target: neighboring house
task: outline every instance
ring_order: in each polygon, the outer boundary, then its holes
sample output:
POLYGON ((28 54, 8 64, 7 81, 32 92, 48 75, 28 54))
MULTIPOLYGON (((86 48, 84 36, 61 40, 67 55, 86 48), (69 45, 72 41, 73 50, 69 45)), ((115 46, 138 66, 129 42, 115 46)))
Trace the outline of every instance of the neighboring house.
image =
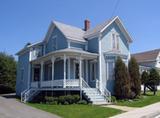
POLYGON ((61 23, 56 21, 51 22, 47 33, 43 41, 38 43, 29 45, 24 48, 17 53, 18 57, 17 79, 16 84, 16 94, 20 96, 20 94, 23 102, 28 101, 35 96, 38 92, 43 91, 69 91, 79 91, 81 96, 83 95, 88 98, 91 102, 100 104, 106 102, 106 97, 109 101, 110 93, 113 94, 114 88, 114 71, 115 61, 118 56, 122 58, 125 63, 127 64, 130 57, 129 45, 133 41, 123 25, 119 17, 114 17, 114 18, 103 23, 99 25, 92 29, 90 29, 90 21, 85 20, 85 24, 84 29, 79 28, 61 23))
POLYGON ((160 49, 154 49, 156 50, 152 50, 138 53, 134 54, 131 55, 137 60, 137 61, 139 65, 140 69, 140 73, 142 73, 144 71, 148 70, 152 68, 156 68, 156 69, 160 70, 160 49))
MULTIPOLYGON (((152 68, 153 68, 157 69, 160 73, 160 49, 154 49, 156 50, 152 50, 138 53, 134 54, 131 55, 137 60, 137 61, 139 65, 140 74, 141 73, 144 71, 148 71, 152 68)), ((141 90, 143 90, 143 84, 141 87, 141 90)), ((159 89, 157 90, 160 90, 160 86, 156 87, 159 89)))

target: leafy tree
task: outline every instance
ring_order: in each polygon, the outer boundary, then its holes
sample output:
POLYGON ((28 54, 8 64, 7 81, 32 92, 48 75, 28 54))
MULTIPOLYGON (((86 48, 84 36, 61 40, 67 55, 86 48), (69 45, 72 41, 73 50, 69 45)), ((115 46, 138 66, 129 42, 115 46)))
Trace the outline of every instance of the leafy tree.
POLYGON ((12 88, 13 91, 15 89, 16 73, 16 62, 14 58, 13 57, 13 56, 8 55, 5 53, 1 52, 0 55, 0 85, 6 86, 12 88))
POLYGON ((148 72, 144 71, 143 72, 141 76, 141 82, 144 86, 144 94, 146 94, 146 86, 148 82, 149 78, 149 76, 148 72))
POLYGON ((118 57, 118 58, 115 65, 115 94, 116 98, 121 99, 126 99, 130 97, 130 85, 129 76, 127 68, 120 57, 118 57))
POLYGON ((135 97, 140 95, 141 91, 141 83, 140 79, 139 66, 135 58, 131 57, 131 59, 130 59, 128 67, 130 76, 130 83, 132 95, 133 98, 135 98, 135 97))
POLYGON ((156 94, 157 88, 156 90, 157 85, 159 85, 160 80, 160 76, 157 70, 153 68, 153 69, 150 70, 149 80, 148 80, 147 84, 153 87, 154 88, 153 92, 154 90, 154 96, 156 94))

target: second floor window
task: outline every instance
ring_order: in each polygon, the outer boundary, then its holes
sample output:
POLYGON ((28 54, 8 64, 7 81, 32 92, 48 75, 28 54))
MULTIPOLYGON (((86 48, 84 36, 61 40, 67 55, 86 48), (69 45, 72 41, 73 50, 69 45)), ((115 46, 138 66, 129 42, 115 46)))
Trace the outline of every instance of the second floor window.
POLYGON ((112 49, 115 50, 119 50, 119 35, 118 35, 114 33, 112 35, 112 49))

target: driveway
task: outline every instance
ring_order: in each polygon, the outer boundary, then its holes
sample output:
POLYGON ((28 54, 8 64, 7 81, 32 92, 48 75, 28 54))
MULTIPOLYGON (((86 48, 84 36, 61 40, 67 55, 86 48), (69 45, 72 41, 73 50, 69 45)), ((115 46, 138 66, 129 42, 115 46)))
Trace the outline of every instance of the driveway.
POLYGON ((160 118, 160 102, 150 105, 148 105, 148 106, 136 109, 135 110, 120 114, 120 115, 113 116, 112 118, 160 118))
POLYGON ((29 106, 22 103, 21 103, 14 98, 7 96, 9 97, 4 97, 0 96, 0 118, 61 118, 57 116, 50 113, 46 112, 40 110, 29 106))

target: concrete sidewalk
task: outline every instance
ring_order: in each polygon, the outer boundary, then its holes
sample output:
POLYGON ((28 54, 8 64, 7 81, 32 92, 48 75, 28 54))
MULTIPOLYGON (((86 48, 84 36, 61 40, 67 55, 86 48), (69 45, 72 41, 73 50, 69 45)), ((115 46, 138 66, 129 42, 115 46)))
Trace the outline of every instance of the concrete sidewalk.
POLYGON ((160 118, 160 117, 157 116, 160 115, 160 102, 159 102, 142 108, 137 109, 124 113, 122 113, 122 114, 111 117, 112 118, 160 118))
POLYGON ((140 109, 136 107, 129 107, 125 106, 111 105, 104 105, 101 107, 107 107, 117 109, 119 109, 123 111, 128 111, 126 112, 131 111, 132 111, 136 109, 140 109))
POLYGON ((53 114, 46 112, 43 111, 29 106, 25 104, 21 103, 14 98, 9 98, 1 97, 0 95, 0 118, 61 118, 53 114))

